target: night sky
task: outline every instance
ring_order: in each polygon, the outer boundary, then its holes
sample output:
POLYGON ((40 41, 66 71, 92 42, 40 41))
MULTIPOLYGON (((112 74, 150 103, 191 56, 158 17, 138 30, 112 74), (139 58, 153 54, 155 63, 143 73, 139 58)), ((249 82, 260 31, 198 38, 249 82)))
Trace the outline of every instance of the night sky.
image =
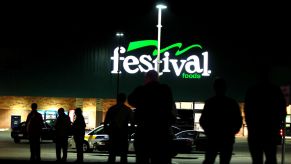
MULTIPOLYGON (((1 45, 0 70, 4 75, 13 70, 18 71, 24 67, 33 67, 34 64, 47 71, 56 66, 55 70, 67 68, 65 62, 71 59, 71 54, 85 47, 99 47, 116 44, 115 32, 122 31, 125 35, 124 40, 131 41, 136 40, 157 39, 157 17, 158 13, 155 7, 158 1, 144 0, 137 1, 110 1, 94 3, 40 4, 7 4, 1 6, 0 21, 1 19, 0 35, 1 45), (44 63, 43 60, 47 55, 51 56, 44 63)), ((224 2, 214 3, 210 1, 174 0, 172 1, 163 1, 168 7, 162 14, 162 46, 178 42, 182 42, 186 45, 198 43, 204 46, 209 52, 215 62, 212 66, 215 70, 216 75, 225 75, 234 79, 245 76, 241 79, 248 80, 247 75, 255 69, 264 61, 273 68, 273 76, 278 79, 277 83, 289 83, 291 78, 287 75, 291 69, 290 44, 290 12, 285 3, 273 2, 255 3, 248 1, 228 3, 224 2)))
MULTIPOLYGON (((117 31, 123 31, 127 39, 155 39, 157 36, 157 16, 156 1, 146 0, 143 1, 110 1, 95 3, 85 3, 51 4, 14 4, 1 6, 1 40, 3 43, 1 47, 30 47, 39 46, 60 48, 66 46, 78 46, 92 44, 103 44, 111 41, 117 31)), ((269 56, 272 54, 288 56, 288 46, 290 42, 290 26, 288 22, 290 19, 286 4, 269 2, 261 3, 251 3, 247 1, 243 3, 210 3, 206 1, 195 1, 182 0, 178 1, 162 1, 169 7, 163 11, 162 22, 162 39, 166 42, 173 42, 181 40, 185 42, 192 38, 188 43, 197 41, 208 47, 223 51, 232 56, 250 55, 261 53, 261 56, 269 56)), ((280 59, 271 59, 279 62, 280 59)))

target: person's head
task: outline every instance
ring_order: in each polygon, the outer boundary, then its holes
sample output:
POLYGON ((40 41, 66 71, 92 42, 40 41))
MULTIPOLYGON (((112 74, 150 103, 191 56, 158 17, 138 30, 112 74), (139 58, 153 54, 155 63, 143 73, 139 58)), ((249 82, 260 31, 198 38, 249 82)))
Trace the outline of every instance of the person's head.
POLYGON ((58 114, 61 115, 65 114, 64 113, 64 108, 59 108, 58 110, 58 114))
POLYGON ((37 109, 37 104, 36 103, 32 103, 31 105, 31 109, 34 111, 38 110, 37 109))
POLYGON ((154 70, 152 70, 148 71, 145 75, 145 78, 144 83, 146 84, 150 82, 158 81, 159 77, 158 72, 154 70))
POLYGON ((126 99, 126 94, 124 93, 119 93, 117 96, 117 103, 120 104, 121 104, 125 103, 126 99))
POLYGON ((76 108, 75 111, 75 115, 79 116, 82 115, 82 109, 80 108, 76 108))
POLYGON ((227 89, 226 82, 223 78, 218 77, 218 78, 215 79, 213 86, 214 90, 217 96, 218 95, 223 95, 225 94, 227 89))

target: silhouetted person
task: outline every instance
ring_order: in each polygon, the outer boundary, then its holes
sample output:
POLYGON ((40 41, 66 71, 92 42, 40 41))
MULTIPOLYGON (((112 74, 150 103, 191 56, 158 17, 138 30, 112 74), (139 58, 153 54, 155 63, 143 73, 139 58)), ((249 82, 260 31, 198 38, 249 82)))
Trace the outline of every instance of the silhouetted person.
POLYGON ((205 159, 202 164, 213 164, 219 152, 220 164, 229 164, 232 156, 233 149, 233 145, 235 142, 235 134, 238 133, 242 125, 242 118, 240 109, 238 103, 233 99, 227 96, 226 97, 226 92, 227 88, 225 80, 221 78, 217 78, 214 82, 213 86, 215 93, 215 95, 205 101, 205 105, 200 118, 200 124, 202 128, 203 128, 208 139, 208 145, 205 155, 205 159))
POLYGON ((84 118, 82 113, 82 109, 80 108, 76 108, 75 111, 75 119, 72 125, 72 130, 74 139, 76 146, 77 154, 77 158, 76 162, 83 162, 83 147, 85 132, 85 128, 86 126, 84 118))
POLYGON ((30 160, 33 161, 40 161, 41 159, 41 157, 40 152, 41 154, 40 146, 40 142, 42 130, 43 125, 44 127, 42 115, 41 114, 37 112, 37 105, 36 103, 32 103, 31 106, 31 111, 28 115, 26 121, 26 125, 28 137, 29 138, 31 157, 30 155, 30 160))
POLYGON ((126 95, 123 93, 119 93, 117 97, 117 103, 109 108, 106 114, 105 121, 104 120, 105 131, 108 132, 109 136, 109 152, 108 163, 115 163, 116 157, 119 154, 121 158, 120 162, 124 164, 127 164, 128 142, 130 129, 129 128, 129 124, 133 123, 132 122, 132 112, 130 108, 124 104, 126 100, 126 95))
POLYGON ((264 164, 264 154, 265 156, 265 164, 276 164, 277 162, 276 153, 277 155, 277 144, 279 144, 281 138, 280 133, 281 126, 286 116, 286 103, 283 95, 280 88, 269 81, 268 74, 267 68, 266 70, 257 74, 258 80, 257 84, 250 87, 247 92, 245 98, 245 103, 244 110, 245 116, 248 132, 248 143, 250 152, 252 159, 253 164, 264 164))
POLYGON ((58 111, 58 116, 55 123, 55 132, 56 136, 55 140, 56 150, 56 155, 57 161, 59 161, 66 162, 67 158, 68 142, 68 138, 71 127, 71 122, 69 116, 65 114, 64 110, 63 108, 59 108, 58 111), (61 156, 61 151, 63 154, 63 156, 61 156))
POLYGON ((135 123, 137 124, 135 138, 135 142, 136 162, 139 164, 146 164, 150 163, 155 164, 171 164, 171 147, 170 147, 173 137, 171 126, 175 121, 175 108, 173 99, 172 92, 169 86, 165 84, 161 84, 158 80, 158 73, 153 70, 146 73, 145 78, 144 84, 134 89, 134 91, 128 96, 128 100, 129 104, 135 107, 135 116, 134 114, 135 123))

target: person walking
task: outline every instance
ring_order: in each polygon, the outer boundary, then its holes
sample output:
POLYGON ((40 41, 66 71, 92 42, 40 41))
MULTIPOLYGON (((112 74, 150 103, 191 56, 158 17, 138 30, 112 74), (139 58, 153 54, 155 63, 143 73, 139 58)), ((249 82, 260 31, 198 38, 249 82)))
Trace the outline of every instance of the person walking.
POLYGON ((42 115, 38 112, 37 111, 37 107, 38 107, 36 103, 32 103, 31 106, 31 111, 28 115, 26 121, 26 128, 28 136, 30 147, 30 153, 31 153, 30 157, 30 161, 41 161, 41 153, 40 142, 41 138, 42 128, 44 125, 42 115))
POLYGON ((68 137, 70 132, 71 126, 71 122, 69 116, 65 114, 64 108, 59 108, 58 111, 58 116, 55 123, 55 136, 56 156, 58 162, 63 161, 61 162, 66 162, 67 158, 68 142, 68 137), (62 151, 63 155, 61 157, 61 153, 62 151))
POLYGON ((82 113, 82 109, 80 108, 76 108, 75 111, 75 119, 72 125, 72 130, 74 139, 76 146, 77 154, 77 158, 76 162, 81 163, 83 162, 83 147, 85 132, 85 128, 86 126, 84 118, 82 113))
POLYGON ((115 163, 116 157, 118 155, 120 155, 120 163, 127 164, 128 142, 130 133, 130 129, 129 125, 131 125, 132 121, 132 112, 130 108, 126 105, 125 106, 126 96, 124 93, 119 93, 117 97, 117 103, 109 108, 106 114, 104 123, 105 131, 108 132, 109 136, 109 152, 108 163, 115 163))
POLYGON ((205 158, 202 164, 214 164, 216 157, 219 153, 220 160, 220 164, 229 164, 231 160, 233 148, 233 145, 235 141, 235 134, 238 133, 242 125, 242 118, 240 109, 238 103, 232 98, 226 96, 226 92, 227 88, 225 80, 221 78, 217 78, 214 82, 213 87, 215 92, 214 96, 206 100, 199 122, 205 133, 207 137, 208 141, 208 146, 205 154, 205 158))
POLYGON ((134 112, 134 119, 136 124, 137 124, 135 136, 135 141, 136 163, 141 164, 171 164, 171 157, 172 151, 171 147, 173 139, 173 133, 171 127, 175 122, 176 116, 176 110, 171 89, 168 85, 159 83, 159 74, 154 70, 151 70, 146 73, 144 81, 144 85, 139 86, 135 88, 133 92, 128 96, 128 101, 130 105, 136 108, 134 112))
POLYGON ((252 159, 253 164, 264 164, 264 154, 265 156, 265 164, 277 164, 277 146, 281 141, 280 129, 282 128, 283 123, 286 116, 286 103, 283 95, 279 87, 271 83, 269 77, 268 73, 268 69, 264 66, 264 71, 262 71, 257 74, 258 80, 256 84, 250 87, 247 91, 245 97, 245 103, 244 110, 245 116, 248 132, 248 141, 249 149, 252 159))

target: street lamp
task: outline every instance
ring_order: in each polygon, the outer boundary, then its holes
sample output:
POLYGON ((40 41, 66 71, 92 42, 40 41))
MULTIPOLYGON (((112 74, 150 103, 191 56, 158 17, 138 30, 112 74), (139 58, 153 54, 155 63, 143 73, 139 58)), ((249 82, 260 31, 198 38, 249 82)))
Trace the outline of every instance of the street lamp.
POLYGON ((158 26, 157 24, 158 30, 158 46, 157 61, 157 71, 159 75, 161 73, 159 73, 160 71, 160 50, 161 34, 161 27, 162 27, 161 23, 162 13, 162 9, 166 9, 168 7, 162 4, 158 4, 159 5, 156 5, 157 10, 158 8, 158 26))
MULTIPOLYGON (((119 60, 120 50, 120 45, 121 47, 120 42, 120 38, 124 36, 125 35, 121 32, 117 32, 116 34, 118 41, 118 56, 117 56, 119 60)), ((119 61, 118 59, 117 70, 117 92, 116 90, 117 94, 116 92, 117 96, 119 93, 119 84, 120 75, 120 71, 119 67, 120 69, 119 64, 120 66, 119 61)))

